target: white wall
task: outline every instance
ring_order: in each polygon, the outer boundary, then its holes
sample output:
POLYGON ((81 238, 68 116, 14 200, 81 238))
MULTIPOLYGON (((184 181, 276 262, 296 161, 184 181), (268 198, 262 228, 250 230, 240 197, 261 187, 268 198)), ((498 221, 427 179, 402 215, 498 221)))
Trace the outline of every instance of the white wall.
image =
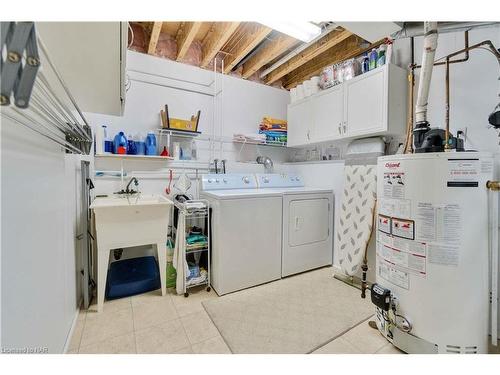
POLYGON ((1 347, 6 348, 47 348, 52 353, 62 353, 77 312, 80 295, 78 270, 80 266, 80 256, 75 238, 77 233, 79 207, 77 198, 80 187, 78 157, 65 155, 60 147, 20 125, 2 119, 1 128, 1 218, 1 252, 1 307, 2 311, 1 330, 1 347))
MULTIPOLYGON (((488 128, 488 116, 499 101, 500 83, 498 79, 500 73, 498 63, 495 58, 490 52, 480 49, 471 50, 469 61, 450 65, 450 129, 455 135, 457 130, 467 130, 467 138, 466 147, 482 151, 500 152, 499 143, 500 139, 495 131, 488 128)), ((428 109, 428 120, 432 126, 444 128, 445 122, 445 66, 438 66, 434 68, 431 82, 428 109)), ((459 32, 439 34, 436 56, 438 58, 455 51, 464 48, 464 32, 459 32)), ((478 29, 474 29, 469 32, 469 44, 472 45, 489 38, 496 47, 500 49, 500 25, 493 27, 478 29)), ((410 62, 410 39, 400 39, 395 42, 394 53, 396 63, 405 68, 410 62)), ((417 37, 415 41, 415 62, 421 64, 423 37, 417 37)), ((418 89, 418 78, 419 70, 417 70, 415 93, 418 89)))
MULTIPOLYGON (((141 132, 145 135, 147 131, 159 129, 160 125, 159 111, 168 103, 170 117, 187 119, 201 109, 201 116, 198 130, 205 135, 232 137, 234 133, 258 133, 260 122, 264 116, 286 119, 286 107, 290 97, 287 91, 225 75, 217 74, 215 80, 213 72, 161 58, 130 51, 127 54, 127 74, 130 79, 130 86, 127 92, 127 102, 123 118, 90 113, 86 114, 92 126, 108 125, 109 134, 113 136, 120 130, 134 134, 141 132), (217 92, 217 103, 211 95, 217 92), (216 117, 214 122, 214 107, 216 117)), ((271 148, 266 148, 246 145, 240 154, 241 144, 223 143, 223 149, 220 153, 220 143, 216 143, 217 152, 213 157, 231 160, 254 161, 259 152, 265 153, 278 160, 287 158, 287 153, 271 148)), ((197 141, 198 147, 199 159, 206 161, 210 158, 208 141, 197 141)))
MULTIPOLYGON (((86 113, 87 119, 94 128, 103 125, 108 125, 109 134, 113 136, 121 130, 134 135, 139 132, 145 134, 160 127, 159 111, 168 103, 170 116, 187 119, 201 109, 201 116, 198 130, 205 136, 213 135, 230 139, 234 133, 258 133, 260 123, 264 115, 285 119, 289 95, 287 91, 225 75, 217 74, 214 80, 214 72, 148 55, 129 51, 127 55, 127 74, 131 78, 123 117, 108 116, 94 113, 86 113), (218 93, 215 101, 212 95, 218 93)), ((255 160, 258 155, 269 155, 276 164, 276 171, 280 170, 279 162, 288 160, 289 150, 282 148, 216 142, 214 151, 210 153, 210 142, 203 140, 197 140, 198 162, 169 162, 148 160, 138 161, 125 160, 123 166, 127 174, 125 184, 133 174, 139 179, 139 190, 144 193, 165 194, 165 189, 168 184, 168 170, 172 168, 174 175, 172 186, 181 174, 185 171, 192 180, 192 187, 189 192, 196 197, 198 182, 195 177, 207 172, 208 162, 214 158, 228 159, 227 172, 264 172, 263 166, 255 164, 255 160)), ((120 190, 123 186, 119 177, 94 178, 96 194, 109 194, 120 190)), ((94 164, 95 170, 121 170, 121 160, 104 160, 96 158, 94 164)), ((137 248, 125 252, 125 257, 137 254, 137 248)), ((173 195, 179 192, 172 188, 173 195)))

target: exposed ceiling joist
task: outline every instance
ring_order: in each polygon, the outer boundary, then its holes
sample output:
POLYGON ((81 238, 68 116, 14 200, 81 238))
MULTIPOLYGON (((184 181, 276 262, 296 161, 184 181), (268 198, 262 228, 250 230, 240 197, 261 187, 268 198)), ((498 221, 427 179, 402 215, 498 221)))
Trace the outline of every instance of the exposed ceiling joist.
POLYGON ((292 71, 298 68, 322 53, 337 45, 354 34, 346 30, 335 31, 328 34, 285 63, 276 69, 267 76, 265 80, 266 84, 271 84, 292 71))
POLYGON ((149 42, 148 49, 148 54, 155 54, 156 48, 161 30, 163 22, 154 22, 153 25, 149 42))
POLYGON ((238 27, 241 22, 215 22, 211 30, 203 42, 203 53, 202 60, 200 66, 203 67, 207 67, 212 60, 221 49, 238 27))
POLYGON ((255 55, 250 58, 247 62, 243 64, 242 78, 248 78, 263 66, 276 58, 281 55, 299 42, 298 40, 289 36, 282 34, 280 34, 275 40, 269 41, 258 50, 255 55))
POLYGON ((310 42, 302 44, 288 53, 270 66, 261 72, 260 73, 260 78, 263 78, 283 64, 291 59, 307 48, 314 43, 322 38, 326 35, 332 32, 338 28, 338 26, 332 23, 332 24, 326 26, 326 27, 319 36, 315 38, 310 42))
POLYGON ((353 35, 341 43, 318 56, 314 59, 301 66, 300 68, 290 73, 283 78, 285 88, 289 89, 294 87, 313 76, 320 74, 324 67, 358 56, 371 49, 377 47, 385 41, 383 40, 378 41, 367 47, 362 46, 363 39, 353 35))
POLYGON ((272 31, 272 29, 257 23, 250 23, 241 26, 233 39, 236 39, 233 46, 224 51, 228 53, 224 60, 224 73, 228 73, 245 57, 269 35, 272 31))
POLYGON ((183 22, 180 26, 176 36, 177 48, 177 53, 176 60, 178 61, 184 58, 190 46, 198 32, 202 24, 201 22, 183 22))

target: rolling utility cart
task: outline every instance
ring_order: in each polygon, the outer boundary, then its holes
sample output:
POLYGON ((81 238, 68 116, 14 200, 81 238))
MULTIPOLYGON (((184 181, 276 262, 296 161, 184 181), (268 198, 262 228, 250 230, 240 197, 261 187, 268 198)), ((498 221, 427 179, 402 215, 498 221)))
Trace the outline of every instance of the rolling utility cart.
POLYGON ((198 287, 205 284, 207 293, 211 290, 210 283, 210 226, 209 203, 207 200, 187 200, 182 203, 175 200, 175 204, 174 221, 175 226, 176 244, 179 244, 178 256, 184 254, 187 265, 185 272, 183 287, 183 292, 185 297, 189 296, 188 290, 194 287, 198 287), (176 238, 183 235, 185 238, 176 238))

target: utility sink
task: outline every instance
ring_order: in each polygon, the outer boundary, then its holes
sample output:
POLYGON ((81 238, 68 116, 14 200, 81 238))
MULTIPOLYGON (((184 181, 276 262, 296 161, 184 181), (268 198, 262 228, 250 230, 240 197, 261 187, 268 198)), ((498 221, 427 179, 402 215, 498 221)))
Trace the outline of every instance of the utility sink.
POLYGON ((104 197, 99 197, 94 200, 90 207, 92 209, 96 209, 112 207, 134 206, 149 205, 171 205, 174 203, 167 198, 160 195, 150 194, 136 194, 130 195, 122 194, 124 195, 113 194, 112 196, 104 197))
POLYGON ((98 305, 98 311, 102 311, 103 305, 110 251, 114 249, 145 245, 153 245, 157 248, 160 275, 162 288, 162 295, 166 295, 166 246, 169 221, 173 202, 167 198, 160 195, 135 194, 124 196, 117 195, 95 198, 90 207, 94 213, 97 245, 98 251, 98 295, 97 299, 98 305))

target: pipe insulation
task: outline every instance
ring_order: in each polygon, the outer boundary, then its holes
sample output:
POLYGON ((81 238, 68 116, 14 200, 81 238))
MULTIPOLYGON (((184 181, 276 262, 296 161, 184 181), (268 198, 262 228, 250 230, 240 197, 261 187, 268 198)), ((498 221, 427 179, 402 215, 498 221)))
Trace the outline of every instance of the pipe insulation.
POLYGON ((422 61, 422 68, 420 73, 415 115, 416 123, 427 122, 427 110, 429 91, 433 68, 435 54, 437 46, 438 35, 437 30, 437 22, 424 22, 424 33, 425 33, 423 54, 422 61))

